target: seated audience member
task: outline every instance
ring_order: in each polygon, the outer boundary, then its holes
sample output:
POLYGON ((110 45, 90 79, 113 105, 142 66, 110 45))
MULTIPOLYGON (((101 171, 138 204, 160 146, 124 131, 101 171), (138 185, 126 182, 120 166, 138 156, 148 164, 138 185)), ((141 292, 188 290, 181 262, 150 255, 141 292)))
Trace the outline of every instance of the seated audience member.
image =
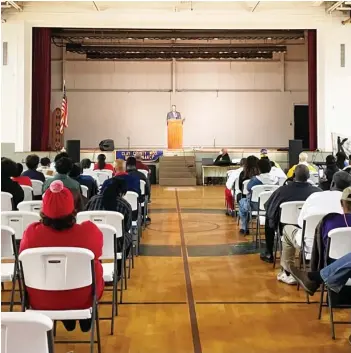
POLYGON ((242 198, 239 203, 239 213, 241 225, 240 228, 240 234, 250 234, 247 228, 248 224, 248 218, 250 209, 257 210, 258 206, 257 202, 251 202, 252 188, 257 185, 278 185, 278 179, 275 175, 270 174, 271 168, 269 160, 265 159, 260 159, 257 164, 260 174, 252 177, 249 182, 247 186, 248 194, 246 198, 242 198))
POLYGON ((22 173, 22 176, 26 176, 30 178, 30 179, 37 180, 44 182, 45 182, 45 177, 43 173, 38 171, 37 170, 39 163, 39 158, 37 155, 33 154, 32 155, 28 155, 25 162, 28 169, 28 170, 22 173))
POLYGON ((16 166, 16 172, 13 178, 11 178, 19 184, 24 186, 28 186, 32 187, 32 183, 30 178, 27 176, 21 176, 21 175, 23 171, 23 166, 21 163, 17 163, 16 166))
POLYGON ((9 193, 13 196, 13 209, 17 211, 17 205, 24 200, 24 192, 22 188, 16 181, 12 180, 12 178, 17 172, 17 167, 15 162, 7 158, 2 157, 1 162, 1 191, 9 193))
POLYGON ((92 176, 95 180, 97 179, 96 174, 92 168, 91 169, 92 163, 90 159, 83 159, 81 162, 81 166, 82 174, 84 175, 88 175, 92 176))
POLYGON ((233 195, 235 194, 234 185, 235 185, 235 181, 239 178, 240 174, 243 170, 243 168, 246 162, 246 158, 242 158, 240 162, 240 168, 233 170, 231 170, 228 179, 226 183, 225 193, 225 197, 227 208, 230 212, 226 214, 231 214, 233 211, 235 207, 234 206, 234 199, 233 195))
POLYGON ((106 163, 106 156, 103 154, 99 154, 97 158, 97 163, 95 163, 94 168, 94 170, 109 170, 113 171, 113 167, 112 164, 106 163))
MULTIPOLYGON (((247 180, 249 180, 253 177, 259 174, 258 164, 258 160, 260 160, 255 156, 252 155, 247 158, 242 170, 239 176, 239 180, 238 182, 239 186, 239 190, 243 193, 243 182, 247 180)), ((242 197, 247 197, 244 195, 242 195, 242 197)))
MULTIPOLYGON (((95 256, 95 267, 97 299, 102 297, 104 285, 102 266, 99 259, 102 254, 103 242, 103 235, 96 225, 89 221, 80 224, 76 224, 76 215, 72 193, 66 188, 60 180, 56 180, 50 184, 43 200, 43 205, 41 215, 41 221, 30 225, 26 230, 21 241, 20 248, 20 253, 27 249, 43 247, 77 247, 91 250, 95 256)), ((82 288, 64 291, 43 291, 27 287, 30 307, 36 310, 63 310, 86 309, 92 307, 91 287, 87 286, 82 288)), ((74 330, 76 324, 76 320, 64 320, 63 323, 68 332, 74 330)), ((81 329, 85 332, 89 331, 91 322, 90 319, 79 320, 81 329)))
POLYGON ((326 168, 324 174, 324 180, 320 182, 320 186, 322 190, 330 190, 331 185, 334 174, 339 171, 339 169, 336 164, 336 160, 334 156, 329 154, 326 158, 326 168))
POLYGON ((296 284, 294 278, 290 275, 289 270, 290 266, 294 263, 296 249, 300 250, 302 238, 302 232, 303 220, 308 216, 319 214, 325 214, 327 215, 316 228, 316 233, 314 238, 314 242, 318 242, 318 247, 314 245, 306 243, 306 247, 312 250, 311 268, 314 269, 324 263, 324 243, 320 240, 327 239, 327 232, 323 231, 326 227, 323 221, 329 219, 329 214, 333 214, 332 221, 334 220, 334 214, 340 214, 335 216, 336 222, 327 222, 328 231, 335 228, 339 228, 338 224, 339 218, 345 211, 344 202, 340 203, 343 193, 339 190, 345 189, 351 185, 351 177, 346 172, 341 171, 334 174, 331 191, 327 191, 315 193, 308 197, 301 210, 298 221, 299 228, 291 225, 285 226, 283 230, 281 263, 282 271, 278 276, 278 280, 288 284, 296 284))
MULTIPOLYGON (((299 154, 299 164, 302 164, 307 166, 311 174, 312 173, 317 173, 317 171, 314 166, 310 165, 307 161, 308 159, 308 155, 304 152, 303 152, 299 154)), ((289 178, 292 178, 296 167, 298 165, 295 165, 291 167, 287 174, 288 179, 289 178)))
POLYGON ((226 148, 224 148, 221 150, 221 154, 218 155, 214 162, 214 164, 223 164, 221 165, 227 164, 231 164, 231 160, 229 156, 228 151, 226 148))
POLYGON ((91 176, 89 175, 83 175, 82 172, 81 165, 80 163, 77 163, 73 164, 72 168, 69 173, 69 177, 76 181, 81 185, 88 187, 88 192, 89 198, 96 195, 98 192, 98 188, 96 180, 91 176))
POLYGON ((261 160, 263 158, 267 158, 271 161, 273 162, 275 167, 281 169, 280 165, 276 162, 270 159, 268 155, 268 150, 266 148, 262 148, 260 151, 260 156, 261 160))
POLYGON ((145 170, 149 172, 147 173, 150 173, 150 169, 146 164, 142 162, 143 158, 142 160, 142 154, 141 152, 137 152, 135 156, 136 160, 136 165, 137 169, 145 170))
POLYGON ((55 172, 51 167, 51 162, 49 158, 47 157, 42 157, 40 161, 40 165, 37 169, 37 171, 41 172, 45 175, 47 175, 52 176, 55 172))
MULTIPOLYGON (((124 180, 116 178, 112 178, 112 182, 107 186, 101 194, 97 195, 90 199, 86 207, 86 211, 113 211, 121 213, 124 217, 124 237, 118 239, 118 245, 121 252, 123 244, 123 240, 128 255, 130 249, 132 244, 132 236, 130 232, 132 224, 132 209, 129 203, 123 197, 127 191, 127 184, 124 180)), ((119 274, 120 272, 120 265, 119 267, 119 274)))
POLYGON ((338 168, 342 170, 343 169, 349 165, 349 164, 347 160, 346 154, 343 152, 341 151, 336 153, 336 164, 338 167, 338 168))
POLYGON ((265 159, 269 160, 271 167, 271 174, 276 176, 277 177, 279 181, 279 185, 283 185, 287 179, 287 177, 283 170, 279 167, 277 167, 275 162, 268 159, 268 157, 261 157, 261 159, 265 159))
POLYGON ((64 157, 66 158, 70 158, 67 152, 61 152, 59 153, 55 156, 54 161, 55 163, 60 159, 64 157))
POLYGON ((265 205, 266 212, 265 229, 266 251, 260 255, 261 260, 269 263, 273 263, 273 252, 275 232, 280 225, 280 205, 285 202, 294 201, 304 201, 312 194, 321 190, 308 182, 309 176, 309 171, 307 167, 301 164, 296 167, 295 172, 295 177, 294 181, 277 189, 268 200, 265 205))

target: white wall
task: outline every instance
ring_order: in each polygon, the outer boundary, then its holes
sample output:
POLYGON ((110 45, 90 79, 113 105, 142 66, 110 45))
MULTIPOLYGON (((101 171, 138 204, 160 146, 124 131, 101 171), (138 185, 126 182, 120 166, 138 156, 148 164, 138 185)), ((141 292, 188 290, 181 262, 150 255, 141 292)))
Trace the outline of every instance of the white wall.
MULTIPOLYGON (((307 104, 307 66, 306 45, 288 47, 285 64, 279 60, 279 56, 275 57, 275 61, 190 62, 186 61, 175 62, 175 93, 172 93, 172 62, 128 62, 84 61, 84 57, 68 53, 64 65, 64 75, 69 103, 69 126, 65 131, 65 139, 80 139, 82 148, 95 148, 103 138, 112 138, 119 147, 127 147, 129 136, 132 147, 167 147, 166 126, 166 115, 172 104, 176 104, 178 109, 186 119, 184 127, 184 147, 201 146, 205 147, 218 146, 245 147, 251 146, 284 147, 293 136, 293 116, 294 104, 307 104), (261 133, 268 128, 271 133, 261 133)), ((53 47, 52 82, 52 110, 60 105, 63 73, 62 68, 62 48, 53 47)))

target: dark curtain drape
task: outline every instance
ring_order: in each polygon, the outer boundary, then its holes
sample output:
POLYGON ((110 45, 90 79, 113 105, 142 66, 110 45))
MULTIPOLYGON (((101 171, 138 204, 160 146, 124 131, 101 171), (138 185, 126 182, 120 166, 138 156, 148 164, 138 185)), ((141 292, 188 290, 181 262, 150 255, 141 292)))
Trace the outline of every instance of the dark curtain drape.
POLYGON ((31 147, 32 151, 44 151, 48 150, 49 140, 50 118, 51 80, 51 28, 33 28, 33 38, 32 43, 33 47, 32 62, 32 114, 31 137, 31 147))
POLYGON ((308 93, 309 115, 309 147, 311 151, 317 149, 317 74, 316 51, 316 30, 308 30, 307 38, 308 44, 308 93))

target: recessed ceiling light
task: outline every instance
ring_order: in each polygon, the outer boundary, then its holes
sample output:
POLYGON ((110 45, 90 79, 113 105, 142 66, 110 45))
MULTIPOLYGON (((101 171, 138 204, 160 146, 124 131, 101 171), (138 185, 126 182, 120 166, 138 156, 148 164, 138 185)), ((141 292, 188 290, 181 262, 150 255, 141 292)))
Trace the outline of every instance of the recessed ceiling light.
POLYGON ((267 40, 272 40, 272 38, 270 37, 268 37, 267 40))

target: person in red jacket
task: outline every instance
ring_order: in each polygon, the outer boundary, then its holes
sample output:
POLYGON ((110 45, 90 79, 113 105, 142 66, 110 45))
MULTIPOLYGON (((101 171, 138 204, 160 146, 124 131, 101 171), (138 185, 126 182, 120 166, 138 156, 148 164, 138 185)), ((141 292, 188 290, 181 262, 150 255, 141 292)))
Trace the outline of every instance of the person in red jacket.
POLYGON ((21 175, 23 171, 23 165, 20 163, 16 163, 16 172, 12 180, 16 181, 19 185, 28 186, 32 187, 32 183, 30 178, 27 176, 21 176, 21 175))
MULTIPOLYGON (((26 230, 21 241, 20 248, 20 252, 30 248, 47 247, 78 247, 91 250, 95 256, 95 269, 97 298, 100 299, 103 293, 104 286, 103 273, 103 269, 98 257, 102 256, 103 240, 103 235, 96 225, 89 221, 80 224, 76 224, 76 212, 74 208, 74 200, 71 191, 65 187, 61 180, 55 180, 47 190, 43 199, 43 203, 41 215, 41 221, 31 224, 26 230)), ((37 310, 63 310, 86 309, 92 306, 91 286, 72 290, 62 291, 43 291, 27 287, 30 307, 37 310)), ((73 320, 65 320, 63 323, 68 332, 74 330, 77 322, 73 320)), ((78 321, 83 332, 89 331, 91 323, 89 319, 78 321)))
POLYGON ((97 158, 97 163, 94 164, 94 170, 110 170, 113 172, 114 170, 113 165, 105 162, 106 160, 106 156, 103 154, 99 154, 97 158))

